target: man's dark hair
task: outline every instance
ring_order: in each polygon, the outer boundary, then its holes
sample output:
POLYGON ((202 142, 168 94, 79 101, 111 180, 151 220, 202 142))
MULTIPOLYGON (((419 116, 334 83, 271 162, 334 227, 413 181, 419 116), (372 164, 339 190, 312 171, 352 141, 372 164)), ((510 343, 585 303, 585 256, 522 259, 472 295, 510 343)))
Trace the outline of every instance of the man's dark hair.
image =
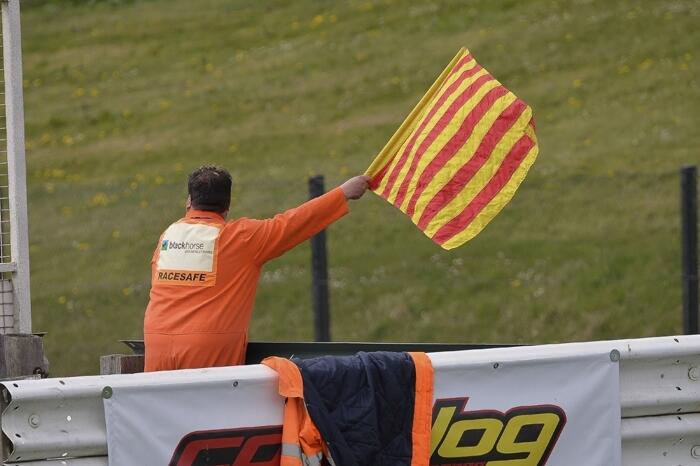
POLYGON ((192 208, 199 210, 213 211, 221 213, 229 209, 230 204, 232 180, 230 173, 225 169, 221 167, 212 165, 205 165, 195 170, 189 175, 188 182, 188 190, 191 200, 192 208))

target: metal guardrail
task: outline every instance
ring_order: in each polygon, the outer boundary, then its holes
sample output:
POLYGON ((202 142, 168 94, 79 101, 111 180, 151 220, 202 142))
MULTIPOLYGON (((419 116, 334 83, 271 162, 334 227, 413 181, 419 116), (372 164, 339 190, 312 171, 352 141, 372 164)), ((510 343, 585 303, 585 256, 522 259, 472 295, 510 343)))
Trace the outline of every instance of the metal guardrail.
MULTIPOLYGON (((594 350, 619 351, 620 358, 623 465, 630 466, 700 465, 700 336, 659 337, 659 338, 489 349, 463 352, 464 361, 486 362, 546 358, 553 355, 564 356, 594 350)), ((106 429, 102 401, 102 389, 106 386, 117 387, 168 384, 196 384, 205 381, 249 378, 273 383, 275 375, 262 365, 153 373, 4 382, 0 385, 3 395, 2 426, 5 464, 21 466, 48 465, 47 459, 59 460, 58 464, 85 466, 107 465, 106 429)), ((449 359, 433 352, 432 357, 436 373, 449 367, 449 359)))
POLYGON ((45 460, 33 461, 17 463, 5 463, 4 466, 51 466, 55 464, 57 466, 108 466, 108 456, 99 456, 101 457, 83 458, 63 458, 49 461, 45 460))

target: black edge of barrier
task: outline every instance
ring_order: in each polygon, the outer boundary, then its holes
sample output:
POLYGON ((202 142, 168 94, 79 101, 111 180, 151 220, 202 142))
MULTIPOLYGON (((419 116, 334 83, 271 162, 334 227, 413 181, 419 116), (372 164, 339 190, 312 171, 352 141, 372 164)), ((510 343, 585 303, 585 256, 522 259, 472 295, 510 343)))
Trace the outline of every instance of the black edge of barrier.
MULTIPOLYGON (((277 356, 287 358, 294 356, 303 359, 327 355, 340 356, 351 355, 361 351, 367 352, 380 351, 393 351, 397 352, 404 351, 437 352, 485 349, 494 348, 523 346, 510 344, 463 344, 441 343, 392 343, 352 342, 249 342, 247 347, 246 364, 256 364, 266 357, 271 356, 277 356)), ((136 354, 144 354, 143 340, 121 340, 136 354)))
POLYGON ((397 352, 406 351, 435 352, 469 350, 518 346, 520 345, 456 344, 426 343, 402 343, 340 342, 250 342, 247 347, 246 364, 256 364, 266 357, 271 356, 278 356, 288 358, 293 356, 303 359, 327 355, 338 356, 352 355, 360 351, 368 352, 381 351, 392 351, 397 352))

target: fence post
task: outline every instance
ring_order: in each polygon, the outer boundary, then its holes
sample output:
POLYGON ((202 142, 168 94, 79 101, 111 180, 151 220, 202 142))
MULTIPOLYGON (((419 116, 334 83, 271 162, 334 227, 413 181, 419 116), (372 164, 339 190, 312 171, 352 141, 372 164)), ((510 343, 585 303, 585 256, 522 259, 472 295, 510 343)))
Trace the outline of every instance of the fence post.
MULTIPOLYGON (((326 240, 325 229, 311 238, 312 286, 312 296, 314 315, 314 327, 315 341, 320 342, 326 342, 331 341, 328 281, 326 240)), ((324 177, 321 175, 309 178, 308 182, 309 188, 309 194, 312 199, 323 195, 325 191, 324 184, 324 177)))
POLYGON ((2 0, 0 4, 2 11, 2 43, 4 59, 5 96, 7 165, 9 188, 10 247, 13 272, 12 285, 14 293, 15 319, 15 331, 24 334, 32 333, 30 299, 28 229, 24 132, 23 91, 21 39, 19 0, 2 0))
POLYGON ((681 206, 682 228, 682 271, 683 293, 683 328, 685 334, 700 334, 700 329, 698 325, 699 312, 698 307, 698 236, 697 225, 698 221, 697 190, 697 166, 686 166, 681 169, 681 206))

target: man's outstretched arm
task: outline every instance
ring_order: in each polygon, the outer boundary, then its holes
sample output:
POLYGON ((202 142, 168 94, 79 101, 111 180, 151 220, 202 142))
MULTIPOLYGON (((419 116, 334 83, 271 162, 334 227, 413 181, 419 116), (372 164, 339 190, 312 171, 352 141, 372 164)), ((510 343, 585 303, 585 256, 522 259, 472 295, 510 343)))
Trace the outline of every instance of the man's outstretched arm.
POLYGON ((267 220, 256 221, 255 230, 253 234, 257 249, 255 255, 256 261, 263 263, 281 255, 290 249, 318 233, 343 216, 348 212, 347 200, 361 198, 368 188, 369 177, 363 176, 355 176, 333 190, 325 194, 267 220))

